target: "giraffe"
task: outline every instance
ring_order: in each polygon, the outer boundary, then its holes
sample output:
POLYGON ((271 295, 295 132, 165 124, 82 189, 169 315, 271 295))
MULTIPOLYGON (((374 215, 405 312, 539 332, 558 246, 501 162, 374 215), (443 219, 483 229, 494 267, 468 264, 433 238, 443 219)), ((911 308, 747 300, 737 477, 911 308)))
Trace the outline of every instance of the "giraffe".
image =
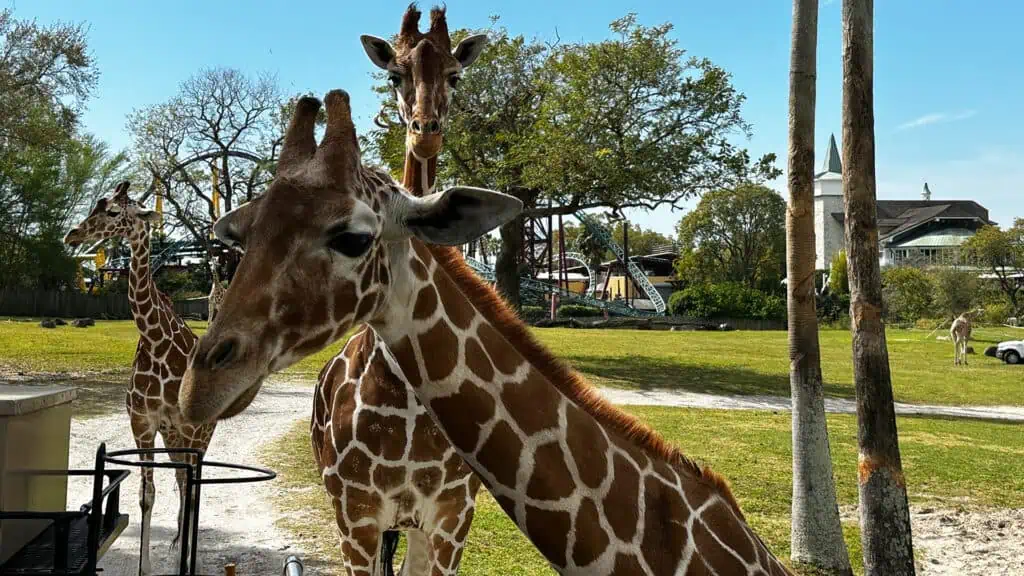
POLYGON ((211 273, 211 289, 208 298, 208 321, 212 322, 214 318, 226 291, 221 281, 216 260, 212 257, 209 261, 209 266, 211 273))
POLYGON ((954 345, 954 365, 967 365, 967 350, 972 330, 972 321, 983 313, 984 309, 978 309, 966 311, 957 317, 953 322, 950 329, 950 335, 954 345))
MULTIPOLYGON (((337 89, 326 95, 327 129, 318 147, 312 132, 321 101, 308 96, 299 103, 288 130, 279 174, 263 196, 226 214, 214 227, 218 237, 246 250, 217 320, 202 338, 181 386, 180 405, 191 422, 213 422, 250 399, 265 378, 338 339, 355 323, 367 322, 381 338, 389 370, 405 375, 415 396, 505 511, 557 571, 564 574, 789 574, 748 525, 725 478, 689 459, 633 417, 612 406, 596 390, 539 344, 498 294, 471 271, 455 248, 518 216, 523 204, 511 196, 475 188, 455 187, 419 199, 407 193, 384 172, 362 166, 346 93, 337 89)), ((326 440, 342 446, 352 440, 347 430, 340 436, 328 435, 326 440)), ((363 535, 364 551, 377 550, 374 532, 363 535)), ((384 423, 364 431, 368 440, 387 427, 384 423)), ((349 574, 373 574, 372 564, 349 574)))
MULTIPOLYGON (((385 575, 390 572, 399 529, 406 530, 408 547, 401 574, 456 574, 475 509, 475 496, 481 484, 447 441, 413 394, 404 378, 387 368, 382 343, 373 330, 364 326, 321 371, 314 394, 315 401, 311 418, 311 444, 325 487, 335 507, 342 548, 349 563, 354 556, 360 563, 370 556, 347 526, 366 521, 380 534, 380 563, 385 575), (337 446, 324 439, 339 428, 364 429, 386 420, 392 423, 371 443, 356 441, 337 446), (353 465, 357 462, 373 462, 388 470, 388 478, 371 482, 365 468, 353 465), (326 462, 345 462, 351 465, 327 466, 326 462), (358 510, 356 517, 347 508, 358 510)), ((399 115, 407 129, 406 184, 411 193, 420 196, 432 192, 436 173, 436 160, 451 94, 462 71, 475 61, 486 42, 485 34, 468 37, 452 50, 444 9, 434 7, 430 14, 430 27, 425 34, 419 31, 420 12, 411 4, 404 14, 395 48, 383 39, 365 35, 360 38, 371 61, 388 72, 399 106, 399 115)))
MULTIPOLYGON (((134 441, 139 449, 154 449, 157 433, 168 448, 195 448, 206 451, 216 424, 193 425, 184 420, 178 406, 178 390, 188 362, 197 342, 196 334, 174 313, 172 302, 155 287, 150 268, 150 225, 159 218, 157 212, 146 209, 128 196, 129 181, 123 181, 117 185, 112 196, 99 199, 94 208, 85 219, 66 235, 64 242, 72 246, 114 238, 125 238, 130 242, 131 253, 128 297, 133 316, 140 334, 127 390, 126 401, 134 441)), ((139 568, 143 575, 151 573, 150 550, 151 515, 155 497, 152 468, 142 468, 139 501, 142 514, 142 538, 139 568)), ((175 535, 172 546, 179 543, 181 520, 184 514, 185 478, 184 471, 178 471, 179 505, 179 533, 175 535)), ((152 460, 152 455, 143 455, 141 459, 152 460)))

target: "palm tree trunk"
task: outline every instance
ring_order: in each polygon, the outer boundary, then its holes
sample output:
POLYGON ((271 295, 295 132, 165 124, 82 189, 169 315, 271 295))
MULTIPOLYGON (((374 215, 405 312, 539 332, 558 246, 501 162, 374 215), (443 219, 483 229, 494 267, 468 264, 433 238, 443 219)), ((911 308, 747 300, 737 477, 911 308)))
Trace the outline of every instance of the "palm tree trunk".
POLYGON ((906 484, 901 462, 882 309, 882 300, 876 208, 873 94, 873 0, 842 0, 843 39, 842 158, 844 175, 845 229, 851 299, 851 322, 854 374, 857 403, 859 459, 858 467, 861 531, 865 574, 892 576, 915 574, 906 484))
POLYGON ((786 223, 787 236, 788 324, 792 411, 793 483, 791 553, 794 562, 810 565, 820 570, 843 574, 851 573, 848 552, 844 543, 836 496, 825 413, 815 301, 814 278, 815 248, 813 212, 814 132, 816 97, 816 46, 818 11, 818 0, 794 0, 790 74, 788 174, 789 202, 786 223))

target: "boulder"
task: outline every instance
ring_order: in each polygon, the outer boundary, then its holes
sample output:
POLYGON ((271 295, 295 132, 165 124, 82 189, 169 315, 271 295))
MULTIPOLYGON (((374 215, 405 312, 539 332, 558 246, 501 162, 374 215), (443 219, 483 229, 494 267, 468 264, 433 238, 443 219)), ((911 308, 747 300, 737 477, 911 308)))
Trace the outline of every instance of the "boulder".
POLYGON ((47 319, 45 319, 40 322, 40 327, 48 329, 51 329, 56 328, 56 324, 53 320, 47 319))
POLYGON ((56 326, 63 326, 67 325, 67 322, 62 319, 58 318, 56 318, 52 320, 54 322, 56 326))
POLYGON ((71 325, 78 328, 84 328, 95 325, 95 321, 90 318, 79 318, 81 319, 76 319, 71 322, 71 325))
POLYGON ((976 353, 973 347, 969 346, 967 346, 966 349, 966 353, 970 355, 976 354, 976 353))
POLYGON ((991 345, 993 346, 989 346, 985 349, 984 354, 986 356, 992 357, 996 357, 997 347, 998 346, 991 345))

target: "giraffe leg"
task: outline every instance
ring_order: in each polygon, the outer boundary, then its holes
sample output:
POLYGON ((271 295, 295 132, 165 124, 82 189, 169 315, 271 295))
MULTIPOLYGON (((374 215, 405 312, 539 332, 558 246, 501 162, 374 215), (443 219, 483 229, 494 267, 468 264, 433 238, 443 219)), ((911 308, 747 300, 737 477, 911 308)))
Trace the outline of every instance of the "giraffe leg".
POLYGON ((384 568, 379 560, 380 544, 383 531, 374 523, 367 523, 368 517, 351 519, 359 524, 350 525, 346 517, 345 502, 339 495, 333 495, 331 500, 335 513, 344 561, 345 575, 350 576, 390 576, 391 572, 385 572, 384 568))
MULTIPOLYGON (((141 542, 139 568, 140 576, 146 576, 152 573, 152 568, 149 555, 150 547, 152 509, 155 501, 155 486, 153 478, 153 469, 148 467, 141 467, 140 474, 139 504, 141 511, 141 542)), ((156 431, 151 428, 148 421, 142 415, 132 414, 131 419, 131 425, 137 449, 150 449, 154 448, 156 431)), ((152 455, 142 455, 139 460, 146 461, 153 461, 152 455)))
POLYGON ((411 576, 430 575, 434 557, 434 552, 426 532, 418 529, 413 529, 406 532, 407 548, 398 576, 411 576))
MULTIPOLYGON (((183 431, 175 430, 168 432, 165 437, 165 444, 169 448, 195 448, 205 452, 212 434, 212 430, 207 432, 203 427, 197 430, 189 428, 183 431)), ((177 549, 176 557, 179 563, 181 556, 179 546, 183 546, 187 558, 191 541, 182 541, 182 530, 185 519, 186 510, 185 499, 187 488, 187 472, 181 468, 175 472, 179 498, 178 520, 176 533, 170 544, 171 551, 177 549)), ((187 521, 192 525, 195 521, 195 515, 200 507, 193 489, 191 505, 187 508, 190 515, 187 521)), ((173 461, 194 463, 194 457, 174 453, 171 457, 173 461)))

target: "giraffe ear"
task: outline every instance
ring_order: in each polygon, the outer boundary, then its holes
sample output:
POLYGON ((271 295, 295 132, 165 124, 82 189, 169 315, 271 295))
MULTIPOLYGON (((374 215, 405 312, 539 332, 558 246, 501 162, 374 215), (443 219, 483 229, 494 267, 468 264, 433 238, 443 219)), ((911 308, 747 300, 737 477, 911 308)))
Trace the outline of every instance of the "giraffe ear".
POLYGON ((228 212, 219 218, 213 225, 214 236, 228 246, 244 252, 245 240, 257 212, 262 195, 228 212))
POLYGON ((480 188, 457 186, 441 192, 418 198, 403 195, 408 204, 404 213, 404 227, 408 233, 428 243, 453 246, 467 243, 508 222, 520 214, 523 208, 522 202, 513 196, 480 188))
POLYGON ((453 52, 455 58, 463 68, 469 67, 479 56, 487 45, 488 39, 486 34, 476 34, 468 37, 462 40, 456 47, 453 52))
POLYGON ((159 215, 156 211, 152 210, 140 210, 137 212, 137 216, 142 219, 142 220, 151 224, 155 224, 159 219, 159 215))
POLYGON ((362 35, 360 39, 367 54, 372 62, 378 67, 382 69, 387 70, 390 63, 394 60, 395 56, 394 50, 386 40, 370 35, 362 35))

